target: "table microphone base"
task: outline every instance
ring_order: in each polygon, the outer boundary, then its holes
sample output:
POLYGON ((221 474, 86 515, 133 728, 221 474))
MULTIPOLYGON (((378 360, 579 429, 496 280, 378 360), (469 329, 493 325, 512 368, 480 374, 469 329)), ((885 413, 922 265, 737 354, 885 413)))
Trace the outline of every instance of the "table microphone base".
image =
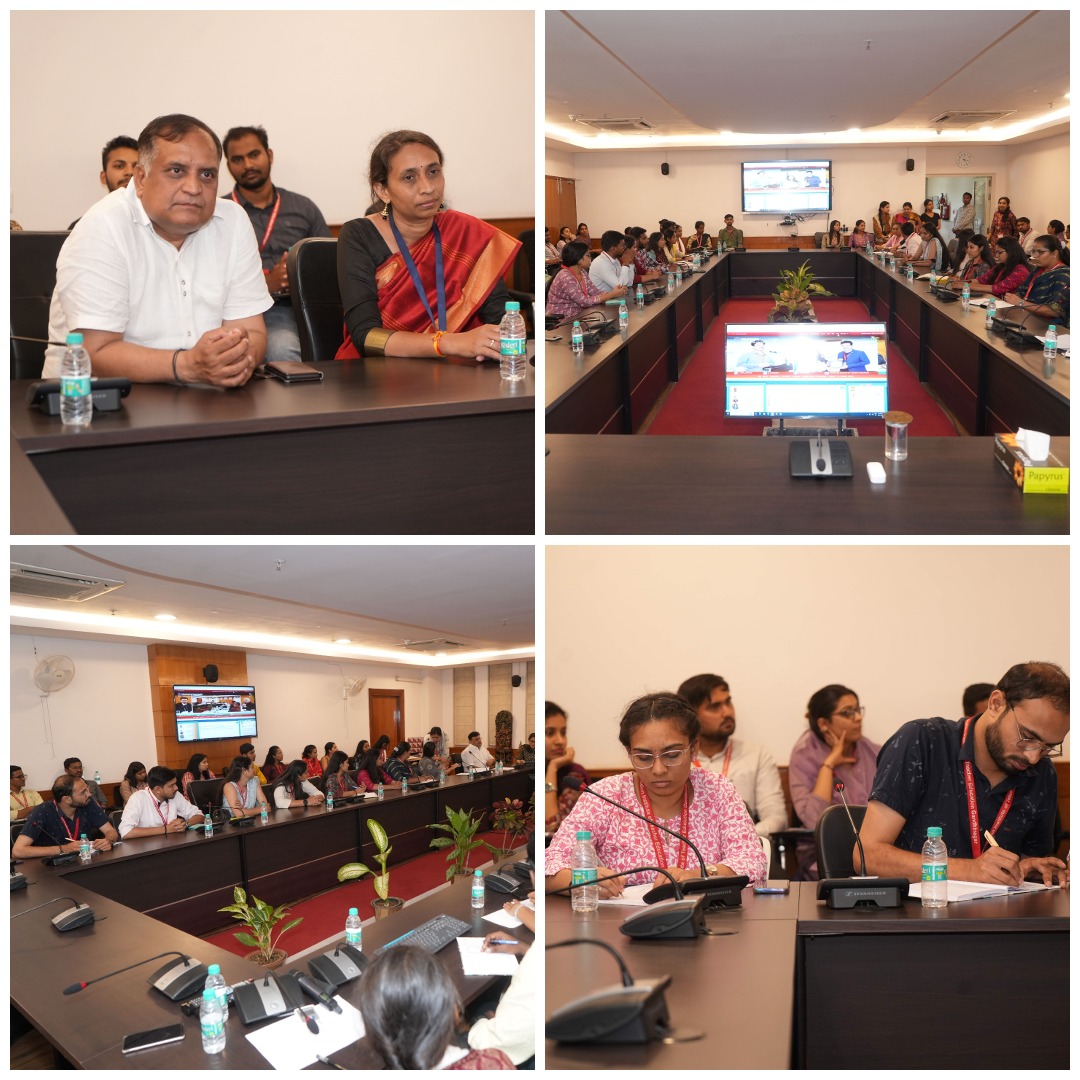
POLYGON ((909 882, 905 878, 862 877, 839 879, 825 879, 818 882, 817 899, 825 901, 827 907, 834 909, 883 909, 900 907, 908 896, 909 882))
MULTIPOLYGON (((705 894, 705 911, 712 911, 724 908, 734 908, 742 906, 742 892, 749 883, 749 878, 745 876, 736 877, 709 877, 684 880, 679 883, 679 887, 683 894, 690 896, 701 893, 705 894)), ((643 896, 643 900, 647 904, 673 899, 676 895, 674 886, 668 881, 655 887, 643 896)))
POLYGON ((550 1015, 546 1024, 546 1037, 562 1043, 637 1044, 669 1038, 671 1031, 664 990, 670 983, 670 975, 657 979, 642 980, 629 987, 618 985, 606 988, 569 1003, 550 1015))

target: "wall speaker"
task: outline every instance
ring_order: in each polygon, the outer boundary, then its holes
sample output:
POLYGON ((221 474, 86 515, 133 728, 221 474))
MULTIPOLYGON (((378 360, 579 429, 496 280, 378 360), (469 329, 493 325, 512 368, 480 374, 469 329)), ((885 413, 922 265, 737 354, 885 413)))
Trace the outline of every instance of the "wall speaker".
POLYGON ((512 675, 512 686, 516 688, 521 686, 522 680, 520 675, 512 675))
POLYGON ((661 173, 665 176, 669 175, 670 169, 669 163, 665 162, 661 164, 661 173))
POLYGON ((203 669, 203 674, 208 683, 216 683, 218 679, 219 675, 218 667, 213 664, 208 664, 203 669))
POLYGON ((910 172, 914 171, 915 165, 914 159, 908 158, 905 163, 906 171, 910 172))

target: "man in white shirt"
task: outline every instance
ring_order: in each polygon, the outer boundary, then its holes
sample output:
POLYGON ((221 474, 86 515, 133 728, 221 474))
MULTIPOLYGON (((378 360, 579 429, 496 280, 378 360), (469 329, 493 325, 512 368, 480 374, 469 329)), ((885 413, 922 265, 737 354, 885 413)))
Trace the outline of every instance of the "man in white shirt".
POLYGON ((777 766, 771 754, 762 747, 733 737, 736 725, 734 708, 728 683, 720 675, 704 674, 695 676, 682 683, 677 692, 696 709, 701 728, 698 738, 698 753, 693 764, 722 774, 734 785, 747 806, 759 836, 768 836, 787 827, 786 807, 777 766))
POLYGON ((958 269, 965 256, 965 250, 967 242, 974 233, 975 209, 972 203, 972 192, 964 192, 962 196, 962 205, 957 211, 952 226, 957 245, 954 257, 954 266, 958 269))
POLYGON ((903 257, 914 260, 918 258, 923 247, 923 241, 917 228, 910 222, 905 222, 901 227, 905 238, 900 247, 903 257))
POLYGON ((633 267, 622 264, 622 256, 626 250, 625 235, 615 230, 608 230, 603 233, 601 240, 601 252, 592 261, 589 273, 594 284, 604 292, 609 292, 621 286, 629 288, 633 285, 633 267))
POLYGON ((483 748, 482 740, 479 731, 472 731, 468 737, 469 744, 465 747, 461 755, 462 765, 466 770, 470 767, 480 770, 489 768, 494 762, 494 757, 483 748))
POLYGON ((1030 219, 1026 217, 1018 217, 1017 222, 1018 240, 1026 255, 1030 258, 1036 237, 1031 227, 1030 219))
MULTIPOLYGON (((154 119, 139 136, 139 160, 130 184, 109 194, 85 214, 61 249, 49 319, 49 340, 63 343, 68 333, 81 331, 95 376, 125 376, 135 381, 235 387, 246 383, 266 352, 266 333, 262 312, 272 307, 252 227, 242 207, 216 197, 222 146, 213 130, 193 117, 175 114, 154 119)), ((43 374, 47 379, 59 376, 64 347, 58 343, 47 348, 43 374)))
POLYGON ((189 824, 201 824, 205 816, 179 792, 176 772, 166 767, 158 765, 149 770, 147 777, 147 787, 134 792, 124 808, 119 827, 121 839, 132 839, 145 836, 184 832, 189 824))

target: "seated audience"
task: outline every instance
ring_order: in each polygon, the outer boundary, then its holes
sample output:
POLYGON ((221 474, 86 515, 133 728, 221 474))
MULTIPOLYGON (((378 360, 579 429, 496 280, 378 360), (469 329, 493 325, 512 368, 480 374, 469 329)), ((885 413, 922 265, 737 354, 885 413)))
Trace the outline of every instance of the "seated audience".
POLYGON ((37 790, 26 788, 26 774, 22 767, 17 765, 11 765, 10 813, 10 821, 24 820, 37 806, 41 805, 43 801, 37 790))
MULTIPOLYGON (((64 772, 74 779, 83 779, 83 765, 80 759, 76 757, 69 757, 64 760, 64 772)), ((92 779, 88 779, 86 782, 90 792, 91 799, 103 809, 107 807, 108 803, 98 783, 92 779)))
POLYGON ((1032 250, 1032 259, 1036 267, 1025 280, 1013 291, 1006 292, 1004 298, 1006 302, 1020 309, 1022 315, 1033 314, 1061 326, 1069 326, 1070 292, 1070 269, 1066 261, 1068 254, 1056 238, 1047 233, 1036 238, 1032 250))
POLYGON ((547 315, 558 315, 570 319, 576 319, 585 308, 601 304, 607 300, 626 296, 626 286, 621 285, 609 291, 603 291, 596 286, 589 275, 591 257, 588 249, 580 242, 576 240, 563 248, 562 255, 562 268, 553 280, 547 296, 546 309, 547 315))
POLYGON ((307 761, 299 759, 291 762, 281 773, 275 781, 271 792, 276 809, 286 809, 321 804, 326 797, 310 781, 307 761))
POLYGON ((421 757, 414 767, 418 777, 432 777, 437 779, 441 768, 447 776, 457 771, 457 766, 452 763, 447 767, 436 755, 437 745, 430 739, 424 743, 421 757))
POLYGON ((385 772, 395 781, 400 782, 407 779, 412 781, 417 775, 411 766, 408 760, 411 750, 408 740, 404 740, 395 746, 389 755, 385 765, 385 772))
POLYGON ((189 760, 187 767, 182 776, 181 780, 184 797, 190 799, 189 789, 192 780, 204 780, 216 778, 209 765, 208 759, 204 754, 195 753, 189 760))
POLYGON ((323 776, 323 768, 320 760, 317 754, 317 747, 313 744, 309 744, 303 749, 302 758, 308 765, 310 775, 315 778, 323 776))
POLYGON ((919 246, 917 252, 909 256, 906 261, 916 269, 927 269, 934 271, 941 256, 947 264, 948 257, 945 245, 939 233, 932 224, 921 224, 918 230, 919 246))
POLYGON ((400 788, 400 782, 396 782, 382 769, 382 761, 385 756, 385 751, 372 748, 365 756, 357 775, 357 785, 367 791, 375 791, 380 783, 385 787, 400 788))
POLYGON ((582 222, 578 224, 574 239, 578 242, 584 243, 587 248, 591 247, 592 239, 589 232, 589 229, 586 223, 582 222))
POLYGON ((205 816, 178 791, 178 783, 175 771, 159 765, 150 769, 146 779, 146 786, 133 792, 125 805, 119 828, 120 836, 125 839, 133 839, 145 836, 184 832, 189 824, 201 824, 205 816))
POLYGON ((239 748, 239 754, 247 756, 251 762, 259 783, 266 783, 266 779, 257 763, 255 748, 251 742, 244 742, 239 748))
POLYGON ((274 745, 269 748, 262 768, 262 772, 266 783, 272 783, 279 777, 284 770, 283 757, 283 750, 278 746, 274 745))
POLYGON ((80 837, 84 834, 91 841, 93 850, 109 850, 119 837, 102 807, 91 799, 88 784, 83 778, 64 773, 55 779, 52 788, 53 799, 34 808, 26 818, 24 827, 15 840, 11 853, 13 859, 42 858, 80 851, 80 837))
POLYGON ((904 237, 901 224, 895 222, 891 224, 889 232, 884 242, 877 246, 879 250, 890 251, 894 252, 903 245, 904 237))
POLYGON ((1030 272, 1030 267, 1019 244, 1014 238, 1005 236, 1000 239, 993 246, 994 266, 969 286, 972 294, 981 294, 992 293, 995 297, 1002 299, 1027 280, 1030 272))
POLYGON ((921 880, 921 850, 928 826, 939 826, 948 852, 947 879, 1017 886, 1028 878, 1048 885, 1068 883, 1068 866, 1053 855, 1055 818, 1057 810, 1057 776, 1051 758, 1061 754, 1061 745, 1069 731, 1070 677, 1056 664, 1032 662, 1012 666, 997 684, 983 714, 954 721, 937 718, 910 721, 888 740, 881 752, 861 832, 868 874, 921 880))
POLYGON ((682 226, 676 223, 672 227, 672 237, 668 244, 669 249, 673 257, 673 261, 685 260, 687 251, 684 239, 682 226))
POLYGON ((551 227, 545 227, 545 263, 558 263, 560 259, 559 251, 554 240, 551 227))
POLYGON ((436 744, 436 759, 443 763, 444 768, 448 767, 453 764, 450 753, 450 743, 449 738, 443 731, 441 727, 433 725, 428 734, 428 739, 436 744))
POLYGON ((369 740, 362 739, 358 741, 354 754, 349 760, 349 768, 356 771, 360 766, 363 757, 370 745, 369 740))
POLYGON ((993 266, 993 256, 986 237, 981 234, 974 234, 967 240, 965 255, 957 271, 958 275, 950 279, 950 287, 958 290, 962 289, 963 283, 971 283, 990 271, 993 266))
POLYGON ((881 247, 893 231, 893 222, 890 205, 886 199, 879 204, 879 209, 872 219, 875 246, 881 247))
POLYGON ((916 230, 921 221, 921 217, 914 212, 911 202, 904 201, 901 212, 896 214, 894 220, 902 226, 906 223, 911 223, 916 230))
POLYGON ((1032 253, 1032 249, 1036 239, 1036 235, 1031 227, 1030 219, 1024 216, 1021 216, 1017 218, 1017 237, 1025 254, 1030 260, 1032 253))
POLYGON ((347 756, 343 751, 335 750, 329 759, 325 773, 324 790, 327 796, 337 800, 343 799, 349 792, 358 790, 358 786, 347 773, 348 763, 347 756))
POLYGON ((988 234, 989 243, 994 246, 1000 238, 1016 238, 1018 234, 1016 215, 1011 211, 1010 199, 1006 197, 1000 197, 997 202, 997 209, 993 216, 990 230, 988 234))
POLYGON ((601 235, 601 252, 592 259, 589 272, 592 283, 601 291, 614 291, 621 287, 628 289, 633 283, 633 270, 622 263, 622 257, 626 249, 625 235, 614 230, 607 230, 601 235))
MULTIPOLYGON (((855 692, 840 684, 831 684, 816 692, 809 701, 806 716, 809 727, 797 740, 790 754, 788 775, 790 793, 795 811, 804 826, 813 830, 823 812, 831 805, 840 805, 841 800, 834 788, 836 781, 843 781, 848 804, 865 804, 873 782, 878 746, 862 736, 862 723, 865 713, 855 692)), ((799 880, 817 880, 816 847, 811 839, 799 842, 796 849, 797 870, 794 877, 799 880)))
POLYGON ((575 750, 567 743, 567 713, 554 702, 545 701, 545 831, 549 834, 553 833, 569 813, 580 796, 582 786, 590 783, 589 774, 582 766, 574 762, 575 750), (575 777, 574 783, 566 783, 567 777, 575 777))
POLYGON ((133 761, 129 765, 124 777, 117 788, 118 802, 121 809, 125 807, 135 791, 147 788, 147 769, 141 762, 133 761))
POLYGON ((338 750, 336 743, 331 741, 324 744, 324 754, 320 763, 322 767, 324 774, 328 772, 328 768, 330 759, 338 750))
POLYGON ((666 272, 667 264, 666 255, 663 248, 663 233, 658 231, 650 234, 646 242, 643 259, 646 271, 656 271, 660 277, 666 272))
POLYGON ((535 732, 530 732, 526 740, 519 748, 519 753, 518 760, 521 762, 531 762, 535 760, 535 732))
POLYGON ((866 251, 871 247, 871 237, 866 230, 866 224, 864 219, 858 219, 855 223, 854 230, 849 239, 849 245, 852 249, 866 251))
POLYGON ((574 234, 572 229, 568 226, 563 226, 560 230, 558 242, 556 246, 558 251, 561 253, 563 247, 574 239, 574 234))
POLYGON ((468 745, 463 749, 461 757, 463 769, 473 768, 479 770, 488 769, 494 762, 494 758, 483 746, 483 741, 479 731, 471 731, 468 736, 468 745))
POLYGON ((965 688, 962 697, 963 717, 976 716, 985 711, 989 703, 989 697, 995 688, 993 683, 975 683, 965 688))
MULTIPOLYGON (((631 807, 688 836, 704 856, 708 876, 745 876, 758 883, 767 877, 767 859, 745 806, 734 786, 725 777, 710 770, 692 767, 700 725, 695 710, 679 695, 658 692, 638 699, 628 707, 620 723, 619 738, 627 752, 630 772, 606 777, 591 786, 620 805, 631 807)), ((699 862, 684 843, 585 794, 579 799, 552 839, 545 856, 545 872, 549 879, 547 891, 564 888, 571 883, 570 859, 577 831, 591 831, 598 856, 599 897, 619 896, 627 885, 667 882, 669 878, 651 871, 634 871, 639 866, 664 866, 676 880, 701 877, 699 862)))
POLYGON ((359 983, 358 1004, 370 1044, 389 1070, 471 1069, 513 1069, 512 1061, 499 1049, 465 1050, 450 1045, 461 1010, 456 990, 446 969, 436 956, 417 946, 401 945, 376 955, 366 968, 359 983))
POLYGON ((61 249, 50 312, 48 341, 43 377, 58 378, 67 333, 81 332, 96 376, 126 376, 134 381, 237 386, 246 383, 265 354, 266 336, 263 314, 272 304, 260 263, 258 244, 246 212, 232 201, 217 198, 222 145, 214 131, 191 116, 177 114, 155 118, 138 137, 138 161, 130 184, 107 195, 87 211, 61 249), (202 283, 191 300, 182 304, 177 294, 177 271, 202 283))
MULTIPOLYGON (((108 194, 120 187, 127 187, 138 162, 138 143, 133 137, 121 135, 108 141, 101 152, 102 168, 98 178, 108 194)), ((78 223, 78 218, 67 227, 70 232, 78 223)))
POLYGON ((1068 227, 1064 223, 1057 219, 1051 219, 1047 227, 1046 231, 1057 239, 1063 248, 1068 247, 1068 227))
POLYGON ((897 258, 906 261, 916 259, 922 249, 923 242, 914 224, 909 221, 904 221, 900 226, 903 237, 901 244, 895 250, 897 258))
POLYGON ((695 233, 689 238, 688 249, 690 252, 708 249, 712 246, 710 235, 704 230, 704 221, 697 221, 695 224, 695 233))
POLYGON ((827 232, 822 233, 820 245, 821 249, 839 249, 845 246, 843 236, 841 230, 841 223, 837 218, 830 222, 829 228, 827 232))
POLYGON ((940 231, 940 215, 934 209, 934 201, 931 197, 924 200, 923 209, 920 219, 923 223, 932 225, 935 231, 940 231))
POLYGON ((268 805, 256 774, 257 767, 252 760, 245 755, 240 755, 234 758, 225 774, 226 783, 223 788, 222 799, 223 808, 229 811, 232 817, 245 817, 260 816, 263 807, 268 805))
POLYGON ((744 246, 744 237, 743 230, 734 227, 734 216, 729 213, 724 216, 724 228, 717 234, 716 241, 717 246, 729 250, 733 248, 744 246))

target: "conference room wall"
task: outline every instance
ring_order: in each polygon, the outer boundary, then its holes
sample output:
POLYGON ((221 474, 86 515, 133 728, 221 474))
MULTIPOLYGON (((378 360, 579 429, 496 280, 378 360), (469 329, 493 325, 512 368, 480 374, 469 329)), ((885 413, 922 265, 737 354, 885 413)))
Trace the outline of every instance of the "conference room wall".
MULTIPOLYGON (((372 142, 386 130, 415 127, 430 134, 445 151, 449 205, 488 218, 534 216, 534 15, 532 11, 167 11, 19 11, 11 13, 11 214, 27 229, 63 229, 105 193, 99 181, 101 147, 118 133, 134 136, 156 115, 180 111, 198 116, 221 134, 233 125, 260 124, 267 128, 275 156, 274 181, 313 198, 331 224, 362 215, 370 200, 366 176, 372 142)), ((228 191, 232 182, 223 164, 221 190, 228 191)))
POLYGON ((805 728, 806 703, 813 692, 833 682, 854 688, 866 709, 863 734, 880 744, 907 720, 930 716, 960 717, 963 687, 975 682, 995 682, 1012 664, 1035 658, 1069 664, 1068 547, 812 546, 765 545, 718 547, 548 547, 546 555, 546 696, 569 712, 569 741, 585 767, 624 767, 625 757, 616 736, 623 707, 642 693, 674 689, 694 673, 713 672, 727 678, 737 710, 738 734, 771 750, 778 764, 787 764, 793 744, 805 728))
POLYGON ((1028 216, 1037 234, 1042 234, 1049 220, 1056 218, 1068 224, 1070 204, 1070 170, 1069 135, 1061 135, 1011 147, 1006 186, 999 186, 996 194, 1010 196, 1013 211, 1020 215, 1028 216))

